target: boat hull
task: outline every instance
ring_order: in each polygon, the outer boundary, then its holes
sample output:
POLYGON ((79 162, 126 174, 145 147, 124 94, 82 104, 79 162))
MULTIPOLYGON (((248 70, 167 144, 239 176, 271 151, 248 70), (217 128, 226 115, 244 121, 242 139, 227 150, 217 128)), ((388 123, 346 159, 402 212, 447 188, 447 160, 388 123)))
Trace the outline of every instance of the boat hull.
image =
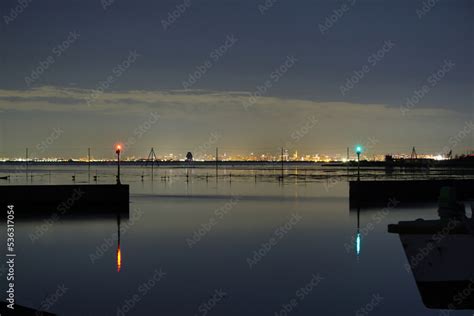
POLYGON ((456 221, 428 221, 418 220, 410 222, 401 222, 395 225, 389 225, 389 232, 398 234, 408 261, 407 270, 412 271, 416 284, 424 304, 427 308, 444 309, 474 309, 474 236, 471 231, 470 222, 456 221))

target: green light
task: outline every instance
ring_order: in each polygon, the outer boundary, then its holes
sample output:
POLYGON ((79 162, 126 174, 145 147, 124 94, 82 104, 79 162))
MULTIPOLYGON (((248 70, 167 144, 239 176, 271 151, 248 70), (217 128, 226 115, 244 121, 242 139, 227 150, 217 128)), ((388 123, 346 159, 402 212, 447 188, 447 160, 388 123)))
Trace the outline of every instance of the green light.
POLYGON ((360 254, 361 246, 361 238, 360 233, 357 233, 356 240, 356 254, 358 255, 360 254))
POLYGON ((362 146, 358 145, 356 147, 356 153, 359 154, 362 152, 362 146))

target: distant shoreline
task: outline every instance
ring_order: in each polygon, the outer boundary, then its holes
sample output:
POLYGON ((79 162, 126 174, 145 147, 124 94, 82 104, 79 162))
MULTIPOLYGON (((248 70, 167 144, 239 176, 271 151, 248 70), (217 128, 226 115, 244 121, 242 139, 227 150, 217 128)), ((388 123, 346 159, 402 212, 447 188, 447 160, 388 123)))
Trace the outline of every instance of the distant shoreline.
MULTIPOLYGON (((360 160, 360 167, 399 168, 426 168, 447 167, 451 168, 466 167, 474 168, 474 157, 468 157, 459 159, 443 160, 438 161, 431 159, 399 159, 391 162, 360 160)), ((243 166, 270 166, 281 169, 282 161, 217 161, 202 161, 165 161, 155 160, 153 164, 156 168, 161 166, 194 168, 205 167, 220 167, 243 166)), ((31 166, 52 165, 75 166, 82 165, 87 166, 90 162, 82 160, 56 161, 41 161, 29 160, 28 162, 24 161, 0 161, 0 166, 19 166, 27 164, 31 166)), ((358 162, 352 160, 347 162, 341 161, 318 162, 310 161, 283 161, 284 167, 295 166, 341 167, 357 167, 358 162)), ((153 161, 139 160, 131 161, 123 160, 120 165, 127 166, 151 166, 153 161)), ((99 161, 91 161, 89 165, 101 165, 105 166, 110 165, 116 165, 116 160, 103 160, 99 161)))

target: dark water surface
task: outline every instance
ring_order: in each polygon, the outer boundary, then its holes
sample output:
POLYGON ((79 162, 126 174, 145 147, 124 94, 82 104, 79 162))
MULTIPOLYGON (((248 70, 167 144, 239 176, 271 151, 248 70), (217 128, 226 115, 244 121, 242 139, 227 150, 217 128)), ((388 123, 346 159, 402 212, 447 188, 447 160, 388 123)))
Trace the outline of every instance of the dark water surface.
MULTIPOLYGON (((307 182, 290 179, 281 183, 275 178, 255 181, 251 176, 252 171, 238 171, 250 177, 221 177, 217 183, 215 178, 206 179, 214 170, 159 169, 152 184, 148 177, 141 181, 141 169, 125 168, 122 182, 131 184, 131 201, 129 218, 112 214, 108 218, 56 219, 17 220, 16 225, 16 300, 18 304, 63 315, 443 315, 441 311, 424 306, 398 236, 387 232, 387 225, 403 220, 437 219, 436 204, 416 208, 400 204, 360 210, 359 217, 360 247, 357 255, 357 210, 349 211, 348 182, 307 182), (117 231, 120 224, 120 263, 119 265, 117 231), (172 177, 164 182, 165 174, 172 177), (187 171, 191 175, 186 182, 187 171)), ((34 183, 70 183, 71 176, 75 171, 78 182, 89 181, 84 171, 61 168, 61 173, 37 169, 34 183)), ((98 169, 100 183, 113 183, 113 168, 98 169)), ((23 174, 11 179, 11 184, 25 183, 23 174)), ((450 311, 449 315, 473 315, 469 311, 450 311)), ((6 282, 2 268, 1 292, 5 294, 6 282)), ((1 240, 5 240, 5 223, 2 222, 1 240)))

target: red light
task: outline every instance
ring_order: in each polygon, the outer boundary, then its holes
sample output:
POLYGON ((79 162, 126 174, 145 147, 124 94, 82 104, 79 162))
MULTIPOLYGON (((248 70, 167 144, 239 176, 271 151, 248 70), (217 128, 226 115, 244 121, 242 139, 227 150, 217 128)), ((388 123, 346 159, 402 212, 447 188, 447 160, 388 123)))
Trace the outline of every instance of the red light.
POLYGON ((116 144, 115 145, 115 150, 117 154, 121 152, 123 148, 122 149, 123 145, 120 143, 116 144))

